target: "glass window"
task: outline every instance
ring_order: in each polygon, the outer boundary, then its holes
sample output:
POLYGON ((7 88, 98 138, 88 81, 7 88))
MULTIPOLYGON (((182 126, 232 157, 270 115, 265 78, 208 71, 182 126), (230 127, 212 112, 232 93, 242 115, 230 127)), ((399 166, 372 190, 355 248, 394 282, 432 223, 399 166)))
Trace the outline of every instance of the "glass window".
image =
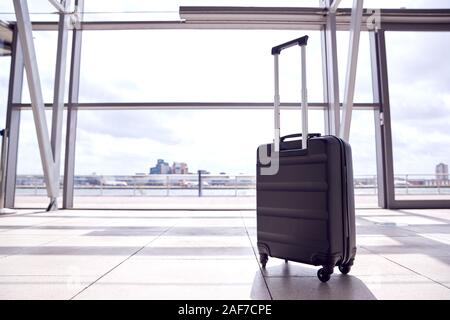
MULTIPOLYGON (((42 92, 45 103, 51 103, 53 102, 56 59, 57 41, 57 31, 33 31, 33 35, 35 47, 42 92)), ((70 69, 71 36, 70 32, 68 36, 67 61, 66 65, 65 100, 67 103, 68 95, 68 89, 70 69)), ((22 103, 30 103, 30 99, 27 78, 25 73, 24 75, 23 90, 22 103)))
MULTIPOLYGON (((122 21, 179 20, 179 14, 178 10, 179 6, 213 6, 258 7, 320 7, 320 0, 180 0, 176 1, 160 0, 147 1, 131 0, 91 0, 85 1, 84 18, 85 21, 122 21)), ((399 8, 418 9, 425 8, 429 9, 438 8, 450 8, 448 0, 418 0, 414 1, 406 0, 367 0, 363 3, 365 8, 399 8)), ((57 21, 58 19, 55 8, 47 1, 29 1, 28 5, 32 21, 57 21)), ((14 7, 11 1, 3 1, 0 5, 0 19, 7 21, 15 21, 14 7)), ((342 8, 350 8, 353 4, 353 0, 343 0, 339 7, 342 8)))
MULTIPOLYGON (((361 32, 358 59, 354 98, 355 103, 372 103, 373 101, 372 79, 371 60, 370 51, 369 32, 361 32)), ((340 90, 340 100, 343 101, 344 97, 348 59, 349 39, 349 32, 339 31, 337 33, 338 49, 338 59, 340 90)))
MULTIPOLYGON (((256 150, 259 145, 273 141, 273 112, 269 110, 196 110, 182 111, 176 110, 164 111, 160 110, 104 111, 84 110, 79 112, 78 119, 76 174, 132 174, 149 172, 149 168, 159 159, 187 163, 192 172, 202 169, 214 173, 226 172, 236 174, 254 174, 256 150)), ((281 117, 282 135, 301 132, 301 112, 296 110, 282 110, 281 117)), ((323 110, 311 110, 309 120, 311 132, 323 133, 323 110)))
MULTIPOLYGON (((56 14, 56 10, 53 6, 49 1, 27 1, 28 8, 30 15, 31 21, 58 21, 58 15, 56 14)), ((16 18, 14 8, 13 1, 0 1, 0 20, 9 21, 16 21, 16 18)))
MULTIPOLYGON (((49 203, 46 188, 44 182, 42 164, 40 156, 33 115, 31 110, 22 110, 21 113, 17 169, 15 206, 19 208, 46 208, 49 203)), ((63 125, 63 135, 61 155, 61 166, 60 170, 61 178, 61 185, 63 180, 64 167, 66 122, 66 114, 64 114, 63 125)), ((46 111, 46 117, 50 138, 51 126, 51 111, 46 111)), ((60 207, 62 202, 61 198, 57 201, 60 207)), ((62 184, 61 186, 60 195, 62 195, 62 184)))
MULTIPOLYGON (((419 9, 450 8, 450 3, 446 0, 417 0, 413 1, 407 0, 394 0, 396 1, 388 0, 364 0, 364 8, 387 8, 398 9, 402 8, 413 9, 419 9)), ((343 8, 347 7, 348 8, 353 6, 353 0, 342 0, 340 7, 343 8)))
POLYGON ((450 32, 388 32, 386 36, 392 128, 395 186, 397 200, 412 199, 450 199, 450 183, 448 175, 448 166, 450 162, 450 89, 448 85, 450 78, 450 63, 447 57, 450 55, 450 48, 446 44, 450 43, 450 32))
MULTIPOLYGON (((308 79, 309 101, 323 102, 323 88, 320 32, 314 31, 225 30, 144 30, 136 31, 84 31, 81 67, 80 102, 223 102, 273 102, 273 59, 270 51, 273 46, 307 34, 311 36, 308 47, 308 79)), ((300 51, 298 47, 287 51, 280 60, 281 66, 281 85, 282 102, 300 102, 300 51)))
POLYGON ((352 147, 353 166, 355 191, 355 204, 357 208, 371 208, 378 207, 377 188, 376 146, 375 141, 374 110, 354 110, 352 117, 352 124, 350 136, 350 143, 352 147))
POLYGON ((187 6, 244 6, 261 7, 265 6, 270 7, 315 7, 319 6, 320 0, 179 0, 180 5, 187 6))
POLYGON ((0 57, 0 128, 3 129, 6 123, 6 113, 8 98, 9 81, 10 67, 10 57, 0 57))
MULTIPOLYGON (((122 207, 133 207, 137 205, 151 207, 162 201, 176 201, 173 197, 197 196, 198 187, 197 170, 205 170, 205 196, 243 196, 232 201, 238 206, 255 207, 254 195, 255 191, 256 150, 259 145, 273 141, 273 112, 269 110, 218 110, 162 111, 158 110, 108 111, 79 111, 76 156, 76 178, 75 207, 109 206, 111 201, 122 207), (177 169, 168 178, 164 175, 170 166, 172 171, 177 162, 181 168, 185 164, 190 175, 177 169), (162 165, 167 169, 159 169, 150 174, 152 168, 156 168, 158 159, 163 159, 162 165), (119 203, 110 197, 122 196, 119 203)), ((284 134, 301 132, 301 118, 299 110, 282 110, 281 119, 284 134)), ((310 115, 310 131, 323 133, 323 110, 311 110, 310 115)), ((193 200, 185 199, 180 205, 192 205, 193 200)))
POLYGON ((180 19, 179 14, 178 1, 156 0, 149 1, 129 0, 91 0, 85 2, 83 20, 86 21, 151 21, 171 21, 180 19))

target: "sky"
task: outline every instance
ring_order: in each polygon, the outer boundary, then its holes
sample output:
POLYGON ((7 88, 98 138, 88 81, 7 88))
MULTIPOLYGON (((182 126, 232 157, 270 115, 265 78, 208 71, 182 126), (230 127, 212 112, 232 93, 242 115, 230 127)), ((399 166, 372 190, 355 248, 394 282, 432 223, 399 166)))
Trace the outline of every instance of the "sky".
MULTIPOLYGON (((307 33, 310 37, 308 48, 308 84, 309 102, 323 102, 320 38, 319 32, 228 30, 204 31, 196 30, 147 30, 143 31, 123 31, 85 32, 83 38, 80 102, 271 102, 273 98, 273 61, 269 51, 272 46, 307 33)), ((197 110, 187 111, 167 110, 79 111, 76 153, 76 174, 100 174, 105 175, 147 173, 160 157, 169 162, 186 162, 191 172, 203 169, 214 173, 255 174, 256 147, 272 141, 273 113, 269 110, 197 110)), ((394 165, 396 174, 433 174, 435 165, 441 162, 450 163, 450 89, 449 34, 387 33, 387 44, 392 114, 393 119, 394 165)), ((354 113, 350 142, 353 148, 355 175, 376 175, 373 111, 358 111, 354 113)), ((24 111, 20 135, 18 174, 42 174, 31 111, 24 111)), ((51 102, 56 48, 56 32, 36 32, 34 35, 45 101, 51 102)), ((300 101, 300 66, 299 51, 294 49, 283 54, 281 61, 281 96, 283 103, 300 101)), ((355 102, 373 102, 368 34, 362 33, 355 97, 355 102)), ((129 10, 171 12, 177 7, 172 1, 160 2, 156 8, 145 7, 132 1, 108 1, 108 11, 129 10)), ((282 135, 301 131, 300 110, 284 110, 281 119, 282 135)), ((0 120, 3 124, 9 71, 7 58, 0 58, 0 120)), ((338 36, 341 100, 344 87, 348 40, 348 35, 342 31, 338 36)), ((391 7, 423 6, 424 1, 366 1, 366 7, 372 7, 376 3, 391 7)), ((323 132, 323 111, 313 110, 309 116, 310 132, 323 132)), ((86 11, 102 11, 105 6, 105 1, 86 0, 86 11)), ((39 6, 37 1, 30 1, 30 12, 48 12, 49 7, 45 1, 39 6)), ((314 5, 317 1, 282 1, 278 5, 314 5)), ((428 7, 448 7, 448 1, 426 1, 428 7)), ((178 1, 179 4, 202 5, 209 1, 178 1)), ((1 3, 0 12, 13 10, 1 3)), ((342 6, 351 6, 351 1, 342 0, 342 6)), ((220 1, 224 4, 236 5, 236 1, 220 1)), ((258 5, 270 5, 270 1, 258 1, 258 5)), ((256 4, 250 1, 240 1, 240 5, 256 4)), ((24 102, 30 101, 24 89, 24 102)), ((47 112, 49 122, 51 113, 47 112)))

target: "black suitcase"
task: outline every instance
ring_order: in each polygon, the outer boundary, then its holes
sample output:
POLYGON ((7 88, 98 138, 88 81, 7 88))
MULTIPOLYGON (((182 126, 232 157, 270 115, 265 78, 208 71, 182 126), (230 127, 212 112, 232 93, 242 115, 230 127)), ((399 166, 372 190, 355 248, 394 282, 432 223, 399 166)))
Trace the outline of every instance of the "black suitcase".
POLYGON ((258 148, 257 163, 257 242, 261 263, 264 268, 269 256, 322 267, 316 274, 323 283, 329 280, 336 265, 342 273, 347 274, 350 270, 356 254, 355 227, 355 217, 351 147, 347 142, 334 136, 320 136, 320 134, 307 134, 306 67, 305 53, 308 37, 306 36, 273 48, 272 53, 275 58, 275 143, 263 145, 258 148), (279 138, 278 56, 282 50, 294 45, 300 45, 302 49, 302 97, 303 133, 279 138), (289 139, 301 138, 296 140, 289 139))

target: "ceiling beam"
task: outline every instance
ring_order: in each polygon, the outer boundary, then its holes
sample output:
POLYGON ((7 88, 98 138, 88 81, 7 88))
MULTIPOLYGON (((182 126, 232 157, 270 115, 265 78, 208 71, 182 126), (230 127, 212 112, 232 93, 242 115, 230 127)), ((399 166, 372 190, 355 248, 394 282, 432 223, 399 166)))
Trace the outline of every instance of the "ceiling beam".
MULTIPOLYGON (((86 30, 129 30, 152 29, 267 29, 290 30, 296 29, 319 30, 326 24, 328 8, 271 8, 265 7, 261 8, 239 7, 182 7, 180 9, 181 20, 172 21, 81 21, 81 29, 86 30)), ((380 22, 383 29, 393 26, 399 29, 398 25, 410 24, 420 29, 425 28, 431 29, 438 28, 450 28, 450 9, 380 9, 380 22)), ((338 30, 349 30, 351 22, 351 9, 341 8, 336 11, 336 24, 338 30)), ((33 30, 58 30, 58 22, 33 22, 33 30)), ((364 11, 362 21, 362 31, 367 31, 367 20, 371 18, 372 13, 364 11)))

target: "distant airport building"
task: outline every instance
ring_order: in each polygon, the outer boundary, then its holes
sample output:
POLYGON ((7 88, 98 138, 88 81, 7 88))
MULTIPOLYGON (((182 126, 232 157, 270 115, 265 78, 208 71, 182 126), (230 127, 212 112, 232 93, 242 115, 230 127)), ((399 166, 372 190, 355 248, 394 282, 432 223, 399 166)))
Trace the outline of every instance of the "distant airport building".
POLYGON ((436 180, 441 181, 448 181, 449 179, 448 169, 448 165, 443 163, 441 163, 436 166, 435 174, 436 172, 436 180))
POLYGON ((172 170, 169 164, 162 159, 158 159, 155 167, 150 168, 150 174, 168 174, 172 173, 172 170))
POLYGON ((172 166, 172 174, 188 174, 188 167, 186 163, 180 162, 174 162, 172 166))

